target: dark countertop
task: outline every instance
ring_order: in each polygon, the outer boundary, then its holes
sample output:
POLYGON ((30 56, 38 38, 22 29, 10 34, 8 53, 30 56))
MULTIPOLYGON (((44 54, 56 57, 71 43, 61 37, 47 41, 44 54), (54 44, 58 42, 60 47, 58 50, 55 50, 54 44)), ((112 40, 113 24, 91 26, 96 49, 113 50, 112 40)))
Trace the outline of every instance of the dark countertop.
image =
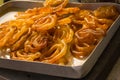
POLYGON ((119 58, 115 64, 113 68, 109 74, 106 80, 120 80, 120 56, 119 58))

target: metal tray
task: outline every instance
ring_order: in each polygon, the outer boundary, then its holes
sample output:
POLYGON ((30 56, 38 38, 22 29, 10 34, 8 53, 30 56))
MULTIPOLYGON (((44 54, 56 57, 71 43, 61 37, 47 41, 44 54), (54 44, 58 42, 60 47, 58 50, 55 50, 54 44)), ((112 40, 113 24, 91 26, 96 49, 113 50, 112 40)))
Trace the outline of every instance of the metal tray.
MULTIPOLYGON (((21 71, 23 71, 37 73, 49 75, 62 77, 73 78, 81 78, 85 76, 92 68, 95 64, 98 59, 109 42, 112 37, 119 27, 120 23, 120 15, 111 26, 107 32, 107 34, 99 43, 89 56, 84 60, 82 60, 74 59, 74 63, 70 66, 62 66, 53 64, 49 64, 38 62, 29 62, 25 61, 13 60, 9 59, 9 57, 6 53, 6 58, 1 56, 4 54, 0 52, 0 67, 3 68, 11 69, 21 71)), ((4 22, 8 20, 14 19, 14 15, 19 11, 23 11, 29 8, 38 7, 39 7, 43 6, 41 1, 11 1, 6 3, 1 6, 0 7, 0 23, 4 22)), ((120 5, 115 3, 69 3, 68 6, 76 6, 81 8, 82 9, 87 9, 94 10, 94 9, 103 5, 113 5, 117 7, 120 12, 120 5)))

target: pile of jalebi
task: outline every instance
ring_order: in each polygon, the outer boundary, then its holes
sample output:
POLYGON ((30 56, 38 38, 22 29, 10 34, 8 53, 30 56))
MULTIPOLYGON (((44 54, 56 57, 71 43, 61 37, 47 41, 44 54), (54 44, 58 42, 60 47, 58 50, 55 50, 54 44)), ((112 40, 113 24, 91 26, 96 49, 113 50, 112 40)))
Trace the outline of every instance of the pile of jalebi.
POLYGON ((65 6, 67 5, 69 1, 67 0, 46 0, 43 7, 40 7, 26 10, 25 12, 18 12, 15 16, 16 20, 11 20, 4 23, 0 24, 0 49, 10 49, 10 52, 9 52, 11 59, 19 60, 32 61, 37 61, 54 64, 67 65, 71 61, 72 57, 78 58, 79 59, 83 59, 87 57, 92 51, 96 46, 101 39, 106 35, 106 32, 115 19, 118 17, 119 13, 116 8, 115 6, 104 6, 100 7, 93 11, 91 10, 85 10, 81 9, 78 7, 69 7, 65 6))

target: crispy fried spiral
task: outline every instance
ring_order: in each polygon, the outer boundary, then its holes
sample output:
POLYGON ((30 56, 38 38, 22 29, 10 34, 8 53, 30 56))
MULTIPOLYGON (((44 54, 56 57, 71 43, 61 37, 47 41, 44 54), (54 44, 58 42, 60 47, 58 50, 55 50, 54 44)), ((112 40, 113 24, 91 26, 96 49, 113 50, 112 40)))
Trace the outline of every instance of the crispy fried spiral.
POLYGON ((73 31, 70 27, 69 25, 63 25, 65 26, 58 27, 58 28, 55 32, 54 37, 53 35, 54 40, 61 39, 59 40, 63 40, 67 43, 70 43, 73 39, 74 32, 73 31))
POLYGON ((45 56, 49 56, 44 58, 46 60, 42 60, 42 62, 53 63, 57 61, 61 58, 65 56, 67 49, 67 45, 64 40, 62 40, 52 46, 47 52, 47 55, 43 55, 45 56))
POLYGON ((99 42, 99 41, 105 34, 103 30, 99 29, 93 30, 95 29, 81 29, 77 31, 76 30, 75 37, 79 40, 79 44, 82 43, 86 43, 90 45, 97 45, 95 44, 99 42))
POLYGON ((81 10, 77 7, 71 7, 67 8, 63 8, 62 10, 56 12, 56 13, 58 16, 62 16, 68 14, 73 14, 79 12, 81 10))
POLYGON ((4 34, 6 35, 2 34, 4 35, 0 40, 0 47, 4 47, 7 43, 11 37, 12 36, 13 36, 15 29, 16 28, 12 27, 6 31, 9 31, 6 33, 4 34))
POLYGON ((54 13, 55 12, 62 10, 67 4, 69 0, 47 0, 44 2, 44 6, 47 7, 52 7, 54 13))
POLYGON ((57 18, 56 15, 48 15, 44 17, 39 18, 41 19, 36 20, 32 26, 33 30, 41 31, 45 31, 50 29, 54 27, 56 23, 57 18))
POLYGON ((85 44, 81 45, 77 44, 78 42, 79 41, 75 41, 73 45, 71 47, 71 51, 74 57, 81 59, 82 59, 86 58, 89 54, 90 53, 91 53, 95 46, 96 45, 91 45, 85 44))
POLYGON ((11 48, 12 51, 18 50, 19 49, 24 47, 20 45, 24 45, 24 44, 27 39, 29 35, 30 37, 31 31, 30 27, 29 30, 26 34, 26 35, 21 36, 21 38, 14 43, 11 48))
POLYGON ((53 12, 51 8, 49 7, 39 7, 41 8, 37 8, 29 9, 24 12, 19 12, 14 16, 18 19, 25 19, 30 18, 35 20, 39 18, 47 15, 53 12))
POLYGON ((34 53, 35 52, 39 52, 39 51, 47 46, 48 38, 46 34, 45 33, 41 33, 31 32, 33 33, 29 36, 24 45, 24 51, 26 52, 30 52, 34 53))
POLYGON ((113 6, 103 6, 93 11, 91 10, 87 10, 81 9, 78 7, 66 7, 68 0, 46 0, 43 7, 38 7, 31 9, 29 9, 23 12, 18 12, 15 16, 16 20, 11 20, 0 24, 0 48, 2 52, 3 50, 5 55, 5 50, 9 49, 10 58, 12 59, 19 60, 32 61, 43 62, 52 64, 67 65, 71 64, 73 58, 82 59, 88 57, 93 50, 103 37, 107 34, 106 32, 112 24, 114 20, 118 17, 119 13, 115 7, 113 6))
POLYGON ((29 54, 24 52, 23 50, 18 50, 20 51, 15 51, 10 53, 12 58, 12 59, 21 60, 30 61, 34 61, 40 57, 41 55, 41 53, 39 52, 33 53, 29 53, 29 54))
POLYGON ((80 59, 84 58, 90 54, 88 53, 92 53, 91 52, 94 48, 104 35, 104 31, 102 31, 98 29, 99 30, 87 29, 82 29, 78 30, 75 34, 74 40, 71 46, 71 51, 74 56, 78 58, 82 58, 80 59))

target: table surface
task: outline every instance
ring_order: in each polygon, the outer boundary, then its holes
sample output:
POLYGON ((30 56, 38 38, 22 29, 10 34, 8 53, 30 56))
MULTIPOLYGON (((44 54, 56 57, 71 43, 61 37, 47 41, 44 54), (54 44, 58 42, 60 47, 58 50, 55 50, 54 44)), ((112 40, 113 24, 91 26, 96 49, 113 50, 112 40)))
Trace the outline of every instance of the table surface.
MULTIPOLYGON (((112 69, 118 59, 120 55, 119 53, 120 51, 120 27, 115 34, 106 48, 98 60, 95 65, 92 69, 88 74, 88 75, 81 79, 76 79, 79 80, 105 80, 107 77, 107 80, 108 80, 111 78, 109 77, 108 76, 112 69)), ((74 80, 72 79, 65 78, 59 77, 51 76, 39 74, 32 73, 19 71, 12 70, 0 68, 0 75, 1 75, 5 77, 9 80, 49 80, 47 79, 52 80, 74 80)), ((118 79, 114 79, 112 80, 116 80, 118 79)), ((110 76, 112 75, 111 73, 110 76)), ((114 72, 113 70, 112 72, 114 72)))
POLYGON ((106 80, 120 80, 120 56, 119 58, 115 64, 113 68, 109 74, 106 80))

